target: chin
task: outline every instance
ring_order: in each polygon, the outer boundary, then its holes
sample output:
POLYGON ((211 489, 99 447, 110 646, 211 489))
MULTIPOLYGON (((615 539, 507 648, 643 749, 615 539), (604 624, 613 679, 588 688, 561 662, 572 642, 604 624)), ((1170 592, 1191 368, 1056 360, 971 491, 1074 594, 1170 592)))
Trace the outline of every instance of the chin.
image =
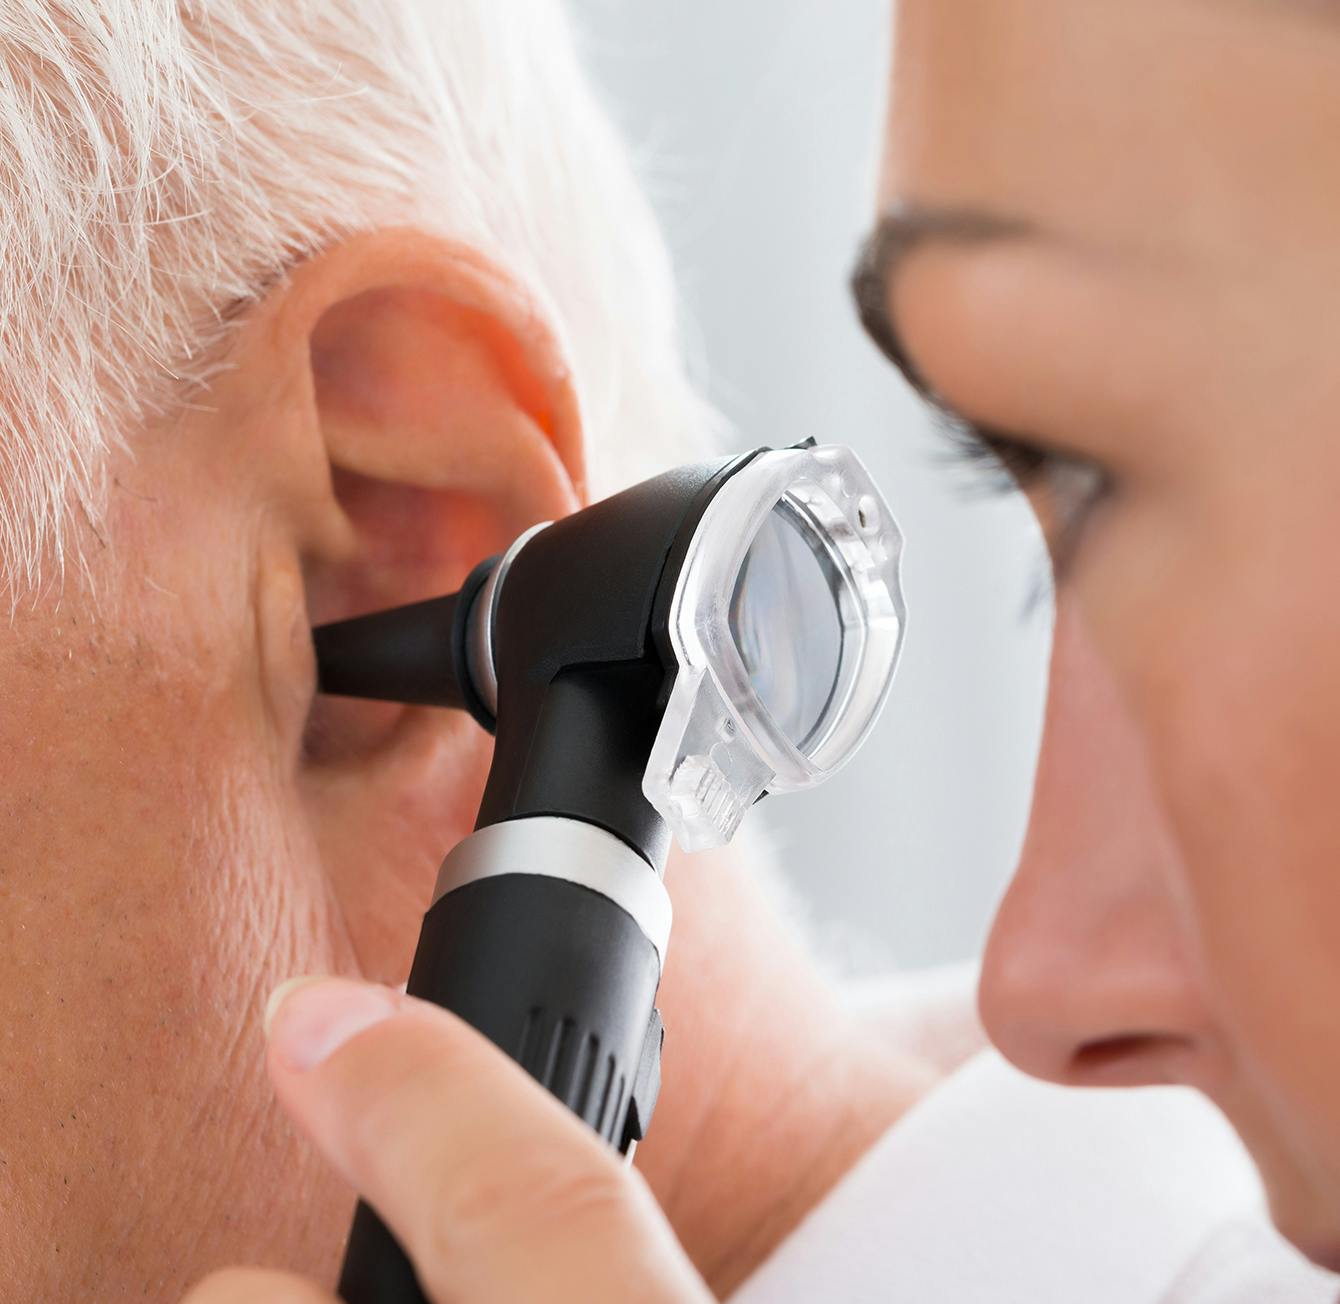
POLYGON ((1340 1274, 1340 1240, 1332 1240, 1324 1242, 1310 1241, 1300 1237, 1295 1237, 1284 1231, 1285 1238, 1303 1255, 1315 1265, 1330 1272, 1340 1274))

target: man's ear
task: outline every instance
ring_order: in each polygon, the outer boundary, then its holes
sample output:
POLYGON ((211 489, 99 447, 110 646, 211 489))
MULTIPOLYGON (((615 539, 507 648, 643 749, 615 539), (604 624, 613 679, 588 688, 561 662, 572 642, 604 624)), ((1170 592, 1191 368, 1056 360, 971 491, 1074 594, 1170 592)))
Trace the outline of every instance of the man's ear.
POLYGON ((581 429, 568 368, 547 323, 517 283, 466 248, 408 231, 387 231, 356 239, 302 266, 291 276, 279 330, 291 350, 310 359, 311 400, 331 478, 331 499, 357 535, 357 546, 325 567, 310 567, 309 593, 317 620, 440 592, 487 554, 478 548, 507 542, 528 523, 573 508, 583 480, 581 429))
POLYGON ((528 526, 578 507, 583 485, 582 436, 570 373, 544 317, 517 282, 468 249, 412 231, 391 230, 358 237, 299 266, 240 327, 229 381, 279 414, 268 441, 253 450, 265 511, 270 600, 282 609, 297 564, 304 604, 298 657, 280 634, 262 672, 279 683, 270 696, 301 704, 307 718, 275 712, 281 747, 292 744, 302 804, 362 971, 380 980, 403 980, 440 859, 472 826, 487 762, 489 740, 464 713, 313 697, 307 626, 453 591, 479 561, 501 550, 528 526))

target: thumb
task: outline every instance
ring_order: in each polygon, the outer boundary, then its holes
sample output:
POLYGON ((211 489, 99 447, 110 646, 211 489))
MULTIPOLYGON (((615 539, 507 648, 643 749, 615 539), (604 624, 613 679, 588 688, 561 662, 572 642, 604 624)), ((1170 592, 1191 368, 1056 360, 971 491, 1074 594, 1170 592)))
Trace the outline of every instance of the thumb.
POLYGON ((427 1295, 440 1302, 467 1298, 474 1304, 523 1299, 561 1304, 607 1300, 694 1304, 711 1299, 642 1180, 589 1130, 482 1036, 445 1010, 383 988, 330 978, 286 984, 275 993, 267 1013, 270 1074, 283 1105, 329 1160, 375 1209, 412 1259, 427 1295))

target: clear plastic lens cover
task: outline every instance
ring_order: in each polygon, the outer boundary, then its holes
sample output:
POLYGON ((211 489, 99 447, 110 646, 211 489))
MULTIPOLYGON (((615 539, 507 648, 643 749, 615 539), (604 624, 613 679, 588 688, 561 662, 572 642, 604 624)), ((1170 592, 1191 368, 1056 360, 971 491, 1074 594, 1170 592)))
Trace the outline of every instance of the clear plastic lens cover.
POLYGON ((838 680, 845 633, 840 602, 841 582, 821 536, 807 519, 796 514, 785 497, 769 512, 744 559, 729 608, 730 631, 760 702, 795 746, 803 749, 824 719, 838 680))
POLYGON ((898 576, 903 542, 893 516, 860 460, 845 446, 824 446, 764 452, 727 480, 701 517, 676 583, 667 631, 679 670, 643 783, 644 792, 687 851, 728 843, 750 807, 764 791, 794 791, 818 784, 859 749, 885 702, 901 648, 906 615, 898 576))

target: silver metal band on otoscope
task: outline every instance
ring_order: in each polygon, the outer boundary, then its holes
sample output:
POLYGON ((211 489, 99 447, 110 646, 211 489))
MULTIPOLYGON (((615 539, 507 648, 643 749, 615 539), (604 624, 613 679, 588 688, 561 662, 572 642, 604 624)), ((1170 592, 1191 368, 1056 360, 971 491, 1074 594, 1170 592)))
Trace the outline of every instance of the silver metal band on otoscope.
POLYGON ((498 688, 493 633, 503 582, 513 562, 525 545, 553 522, 543 522, 532 527, 519 536, 510 546, 489 575, 474 601, 473 608, 469 615, 470 627, 466 651, 471 680, 480 700, 496 719, 498 709, 498 688))
POLYGON ((608 898, 632 917, 656 951, 663 968, 672 922, 672 909, 669 895, 659 876, 646 861, 619 838, 594 825, 578 820, 554 816, 537 816, 486 826, 460 842, 443 860, 432 903, 449 892, 481 879, 511 874, 524 874, 565 880, 583 886, 608 898))

